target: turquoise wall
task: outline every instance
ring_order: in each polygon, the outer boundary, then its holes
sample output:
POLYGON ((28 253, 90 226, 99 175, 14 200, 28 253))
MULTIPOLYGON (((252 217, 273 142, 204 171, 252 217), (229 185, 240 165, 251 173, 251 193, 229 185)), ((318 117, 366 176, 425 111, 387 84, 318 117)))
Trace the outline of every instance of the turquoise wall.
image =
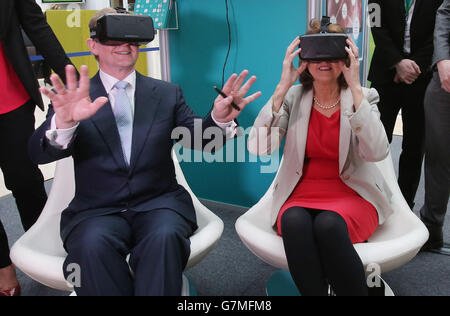
MULTIPOLYGON (((263 96, 245 109, 238 119, 243 128, 251 127, 260 110, 271 96, 281 76, 282 64, 287 47, 295 37, 306 32, 307 1, 301 0, 230 0, 229 5, 232 34, 232 47, 225 77, 227 78, 233 73, 248 69, 251 75, 255 75, 259 78, 250 92, 262 91, 263 96)), ((212 87, 221 85, 222 77, 222 70, 228 47, 228 35, 225 4, 225 0, 177 0, 180 30, 170 31, 170 56, 173 82, 180 85, 188 103, 198 115, 205 116, 210 110, 217 95, 212 87)), ((249 207, 256 203, 266 191, 276 173, 261 174, 261 167, 270 165, 245 152, 246 162, 222 163, 209 163, 183 162, 182 167, 193 191, 201 198, 237 205, 249 207), (249 162, 250 159, 257 160, 259 162, 249 162)), ((236 153, 245 139, 240 139, 228 142, 226 148, 217 154, 225 159, 225 152, 230 145, 236 153)))

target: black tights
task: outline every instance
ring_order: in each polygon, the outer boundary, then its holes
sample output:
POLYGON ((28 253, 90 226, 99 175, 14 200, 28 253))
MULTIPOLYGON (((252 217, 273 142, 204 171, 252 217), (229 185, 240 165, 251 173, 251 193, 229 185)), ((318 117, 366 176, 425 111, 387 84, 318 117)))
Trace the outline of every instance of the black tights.
POLYGON ((294 280, 301 294, 305 296, 327 296, 329 283, 337 296, 368 296, 368 291, 363 264, 349 237, 347 226, 343 218, 337 213, 329 211, 310 210, 298 207, 294 207, 287 210, 283 215, 281 220, 283 239, 289 267, 294 280))

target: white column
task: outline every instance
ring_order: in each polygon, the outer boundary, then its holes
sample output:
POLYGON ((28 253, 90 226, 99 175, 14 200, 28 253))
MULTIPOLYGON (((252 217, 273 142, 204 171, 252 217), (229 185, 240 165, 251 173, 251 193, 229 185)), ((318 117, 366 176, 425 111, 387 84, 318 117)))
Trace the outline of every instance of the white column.
POLYGON ((368 76, 370 64, 369 66, 370 43, 370 26, 368 18, 368 0, 363 0, 363 4, 365 8, 365 10, 363 13, 362 20, 361 22, 364 28, 363 31, 364 40, 363 45, 363 64, 362 66, 363 72, 362 84, 365 88, 368 84, 368 76))
POLYGON ((169 30, 159 30, 160 51, 161 59, 161 72, 162 80, 169 82, 171 82, 171 77, 170 56, 169 35, 169 30))
POLYGON ((307 25, 309 28, 309 24, 312 19, 317 19, 321 20, 322 16, 323 8, 323 1, 321 0, 308 0, 308 8, 307 25))
MULTIPOLYGON (((148 71, 148 75, 153 78, 158 79, 162 79, 161 66, 161 55, 160 51, 151 51, 146 53, 147 57, 148 71)), ((158 32, 155 37, 154 41, 153 41, 146 46, 149 48, 159 48, 159 35, 160 33, 158 32)))

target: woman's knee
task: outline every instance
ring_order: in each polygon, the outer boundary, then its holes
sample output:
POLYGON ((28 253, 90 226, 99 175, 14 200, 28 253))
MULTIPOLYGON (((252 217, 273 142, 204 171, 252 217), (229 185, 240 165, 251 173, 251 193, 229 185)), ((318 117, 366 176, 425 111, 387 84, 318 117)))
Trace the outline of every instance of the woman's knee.
POLYGON ((317 240, 335 240, 341 238, 348 237, 348 232, 347 225, 343 217, 338 214, 337 212, 327 211, 323 212, 316 217, 314 221, 314 232, 317 240))
POLYGON ((282 233, 288 233, 294 231, 298 232, 302 231, 302 227, 305 227, 305 225, 311 225, 312 221, 312 217, 311 216, 306 209, 298 207, 294 207, 284 211, 286 212, 282 215, 281 222, 282 233))

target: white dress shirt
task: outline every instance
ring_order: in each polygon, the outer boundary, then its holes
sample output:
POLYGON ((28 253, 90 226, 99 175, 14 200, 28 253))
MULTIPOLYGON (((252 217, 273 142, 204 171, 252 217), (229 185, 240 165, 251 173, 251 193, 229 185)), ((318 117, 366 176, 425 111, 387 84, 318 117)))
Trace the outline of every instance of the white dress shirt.
MULTIPOLYGON (((50 130, 46 131, 46 137, 48 138, 50 145, 62 149, 67 149, 79 124, 69 129, 56 129, 56 113, 52 118, 50 130)), ((99 72, 100 78, 108 96, 112 109, 114 110, 116 94, 117 94, 117 88, 115 88, 116 83, 121 80, 111 76, 100 70, 99 72)), ((136 71, 133 71, 128 77, 123 80, 129 83, 128 87, 125 89, 132 106, 132 113, 134 118, 135 106, 136 75, 136 71)), ((212 113, 211 115, 213 120, 223 131, 227 138, 233 138, 237 133, 237 124, 233 121, 226 123, 221 123, 216 120, 212 113)))
POLYGON ((411 52, 411 24, 415 8, 416 2, 416 0, 413 0, 413 2, 409 12, 406 18, 407 19, 406 23, 405 36, 404 48, 403 48, 405 53, 410 54, 411 52))

